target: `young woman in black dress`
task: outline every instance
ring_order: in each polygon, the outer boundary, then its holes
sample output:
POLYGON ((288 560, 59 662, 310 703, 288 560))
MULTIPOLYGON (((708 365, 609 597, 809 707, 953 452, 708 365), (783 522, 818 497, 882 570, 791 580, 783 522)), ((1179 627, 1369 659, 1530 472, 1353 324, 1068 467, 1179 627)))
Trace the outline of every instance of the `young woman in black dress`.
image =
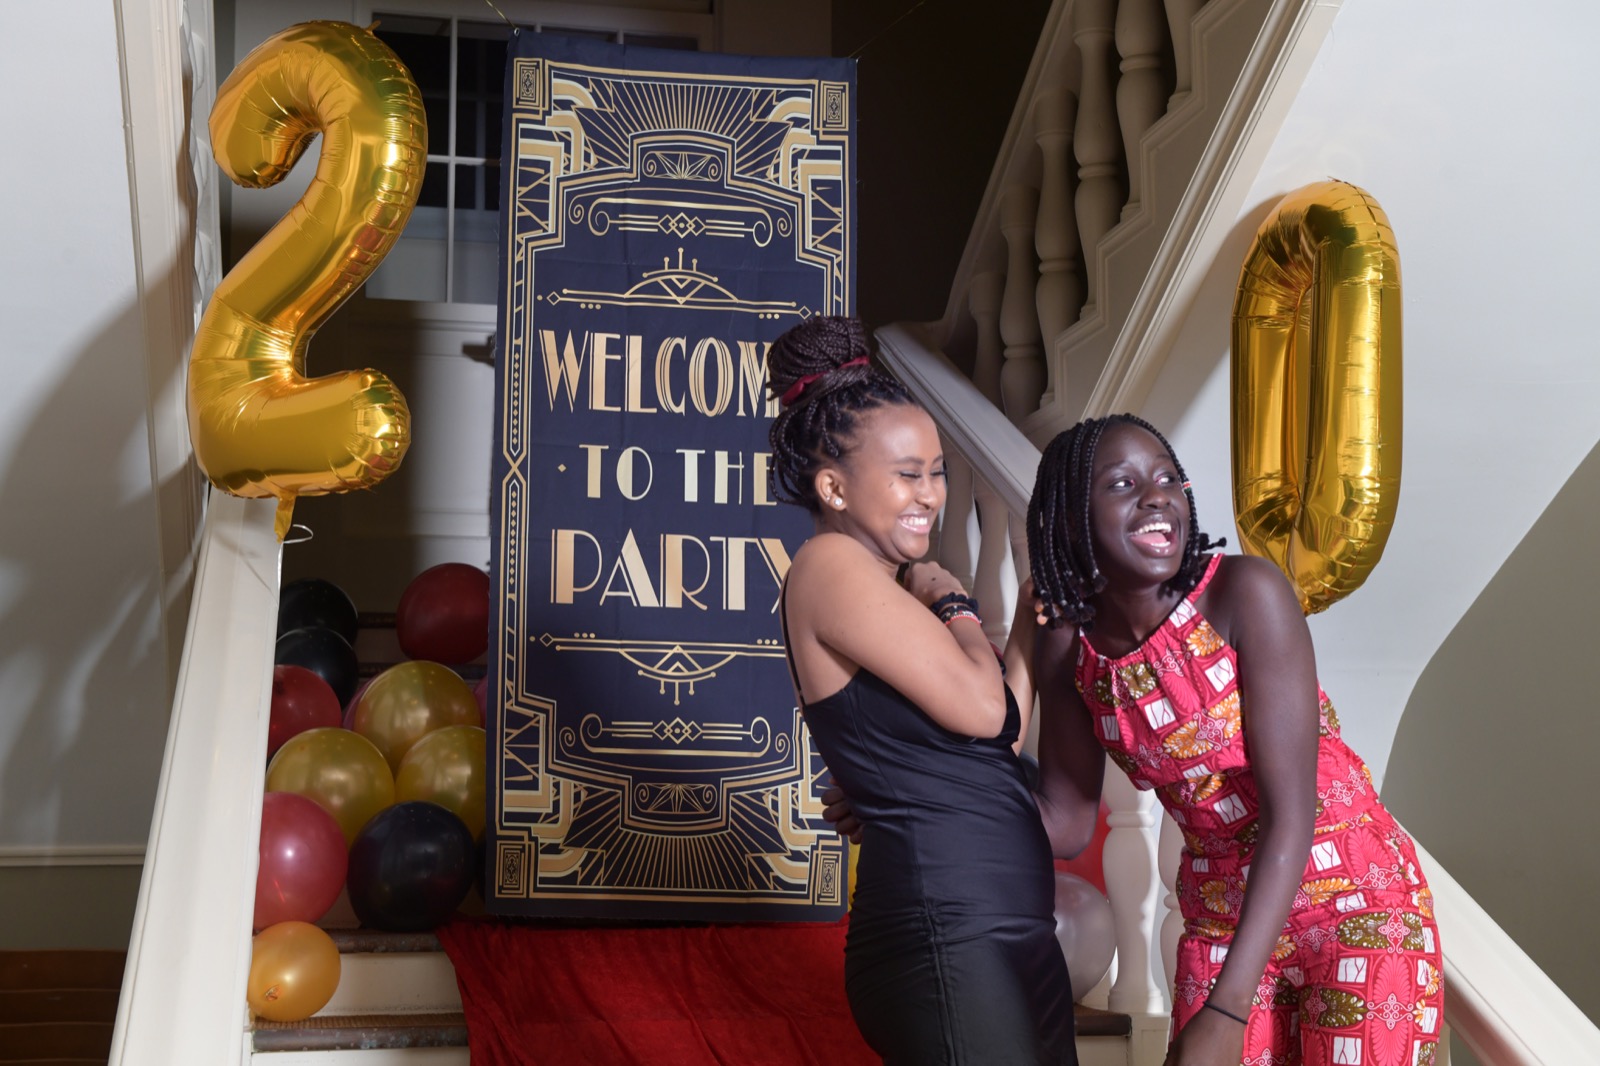
POLYGON ((1002 661, 984 635, 975 603, 947 570, 921 559, 945 497, 944 461, 935 424, 897 381, 870 365, 865 329, 854 319, 817 317, 787 332, 769 349, 769 389, 782 405, 771 431, 775 493, 812 513, 817 531, 794 555, 781 606, 794 685, 807 723, 832 773, 864 825, 846 955, 847 996, 867 1042, 889 1063, 1076 1064, 1069 978, 1055 934, 1051 851, 1017 753, 1033 700, 1030 676, 1033 632, 1026 593, 1002 661))

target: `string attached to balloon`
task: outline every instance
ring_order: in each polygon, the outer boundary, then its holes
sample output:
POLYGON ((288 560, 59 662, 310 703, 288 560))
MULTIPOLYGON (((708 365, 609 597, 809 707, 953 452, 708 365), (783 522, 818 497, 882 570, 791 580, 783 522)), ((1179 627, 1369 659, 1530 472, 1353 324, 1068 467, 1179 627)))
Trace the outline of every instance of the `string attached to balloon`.
POLYGON ((1322 611, 1359 587, 1378 563, 1393 525, 1400 490, 1402 409, 1400 270, 1395 240, 1384 209, 1364 190, 1342 181, 1311 184, 1283 198, 1260 226, 1242 267, 1232 318, 1232 467, 1236 523, 1245 552, 1270 559, 1290 578, 1306 614, 1322 611))

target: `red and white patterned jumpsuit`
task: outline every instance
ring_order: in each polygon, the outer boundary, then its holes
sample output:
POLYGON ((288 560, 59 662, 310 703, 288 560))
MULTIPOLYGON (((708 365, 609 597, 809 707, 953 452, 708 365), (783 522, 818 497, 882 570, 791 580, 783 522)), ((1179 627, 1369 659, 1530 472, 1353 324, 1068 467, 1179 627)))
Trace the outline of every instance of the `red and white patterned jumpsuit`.
MULTIPOLYGON (((1435 1061, 1443 1010, 1442 961, 1430 894, 1410 840, 1379 801, 1366 765, 1340 739, 1337 715, 1319 687, 1321 723, 1318 742, 1317 805, 1313 843, 1300 888, 1249 1011, 1242 1062, 1246 1066, 1361 1064, 1365 1066, 1411 1066, 1435 1061)), ((1237 924, 1258 832, 1258 793, 1249 758, 1248 694, 1239 691, 1236 653, 1197 611, 1194 603, 1214 575, 1222 556, 1213 556, 1201 581, 1139 649, 1113 660, 1095 653, 1090 639, 1080 635, 1076 680, 1100 740, 1138 788, 1154 790, 1185 836, 1177 890, 1186 927, 1179 946, 1174 1005, 1175 1032, 1197 1013, 1220 971, 1237 924)))

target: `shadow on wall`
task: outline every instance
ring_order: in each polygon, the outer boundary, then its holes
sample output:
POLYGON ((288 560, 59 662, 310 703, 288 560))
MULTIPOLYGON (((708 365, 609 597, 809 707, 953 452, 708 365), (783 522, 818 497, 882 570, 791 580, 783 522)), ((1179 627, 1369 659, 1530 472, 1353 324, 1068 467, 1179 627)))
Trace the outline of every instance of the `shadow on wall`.
MULTIPOLYGON (((1600 595, 1600 572, 1589 549, 1590 533, 1600 521, 1600 450, 1594 447, 1441 646, 1418 680, 1399 726, 1384 783, 1384 798, 1399 818, 1590 1019, 1600 1023, 1600 969, 1594 965, 1594 945, 1600 942, 1600 911, 1587 902, 1600 878, 1600 850, 1594 847, 1592 782, 1600 739, 1595 682, 1588 669, 1595 659, 1593 617, 1600 595)), ((1492 486, 1486 486, 1478 506, 1493 505, 1492 486)), ((1471 511, 1465 508, 1445 521, 1471 521, 1471 511)), ((1440 920, 1448 939, 1448 915, 1440 920)))
POLYGON ((170 699, 160 608, 161 583, 144 388, 127 394, 137 356, 129 345, 142 331, 136 307, 122 310, 78 352, 51 391, 41 397, 0 474, 0 498, 6 502, 0 527, 0 690, 4 695, 0 742, 0 844, 47 848, 53 845, 138 845, 144 842, 162 759, 170 699))

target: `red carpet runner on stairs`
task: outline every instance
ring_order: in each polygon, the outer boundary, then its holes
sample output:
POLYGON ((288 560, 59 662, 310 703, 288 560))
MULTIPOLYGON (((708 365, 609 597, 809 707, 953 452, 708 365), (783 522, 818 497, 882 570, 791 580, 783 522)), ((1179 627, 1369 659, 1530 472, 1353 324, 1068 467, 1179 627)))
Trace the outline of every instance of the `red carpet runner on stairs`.
POLYGON ((852 1021, 843 990, 844 923, 722 925, 701 927, 555 929, 475 919, 455 921, 435 931, 455 967, 462 997, 473 1066, 540 1066, 579 1063, 605 1066, 650 1063, 654 1066, 852 1066, 878 1063, 852 1021))

